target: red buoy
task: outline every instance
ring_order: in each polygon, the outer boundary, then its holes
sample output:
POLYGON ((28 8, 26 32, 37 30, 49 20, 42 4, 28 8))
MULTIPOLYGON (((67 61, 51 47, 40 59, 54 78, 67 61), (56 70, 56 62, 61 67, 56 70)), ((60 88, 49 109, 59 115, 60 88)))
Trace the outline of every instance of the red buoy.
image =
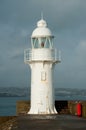
POLYGON ((81 103, 77 103, 76 107, 77 115, 77 116, 81 117, 82 115, 82 104, 81 103))

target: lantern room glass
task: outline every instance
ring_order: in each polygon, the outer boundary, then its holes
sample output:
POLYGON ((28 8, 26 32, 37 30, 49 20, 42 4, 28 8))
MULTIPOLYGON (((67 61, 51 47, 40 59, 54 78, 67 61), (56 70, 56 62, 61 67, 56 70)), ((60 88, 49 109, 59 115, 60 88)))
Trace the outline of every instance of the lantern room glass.
POLYGON ((35 38, 31 38, 32 48, 53 48, 53 37, 33 37, 35 38))

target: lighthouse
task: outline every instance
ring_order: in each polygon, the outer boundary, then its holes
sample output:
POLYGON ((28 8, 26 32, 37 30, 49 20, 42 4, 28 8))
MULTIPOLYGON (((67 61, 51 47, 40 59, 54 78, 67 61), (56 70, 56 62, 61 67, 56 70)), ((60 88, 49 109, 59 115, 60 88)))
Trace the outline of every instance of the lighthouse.
POLYGON ((31 37, 31 48, 25 49, 24 54, 24 62, 30 66, 31 72, 31 96, 30 105, 30 109, 28 113, 29 114, 56 114, 57 112, 55 106, 55 97, 54 93, 53 78, 53 72, 55 65, 61 61, 60 58, 60 56, 57 50, 58 49, 55 49, 53 44, 54 36, 53 36, 51 31, 47 26, 47 25, 46 21, 42 18, 37 22, 37 26, 33 31, 31 37))

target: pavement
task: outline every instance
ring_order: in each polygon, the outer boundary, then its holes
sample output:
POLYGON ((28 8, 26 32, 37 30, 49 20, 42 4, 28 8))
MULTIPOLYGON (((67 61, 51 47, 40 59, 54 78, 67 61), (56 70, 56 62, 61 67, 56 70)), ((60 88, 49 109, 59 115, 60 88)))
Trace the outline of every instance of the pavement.
POLYGON ((16 122, 12 127, 12 129, 10 130, 86 130, 86 118, 76 117, 78 116, 64 115, 21 115, 17 117, 16 122))

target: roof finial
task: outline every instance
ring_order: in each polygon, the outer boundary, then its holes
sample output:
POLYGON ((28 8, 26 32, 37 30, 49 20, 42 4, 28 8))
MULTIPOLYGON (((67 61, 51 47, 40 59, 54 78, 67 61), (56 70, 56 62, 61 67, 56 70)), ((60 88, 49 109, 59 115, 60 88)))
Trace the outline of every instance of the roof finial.
POLYGON ((41 10, 41 18, 43 21, 43 12, 41 10))

